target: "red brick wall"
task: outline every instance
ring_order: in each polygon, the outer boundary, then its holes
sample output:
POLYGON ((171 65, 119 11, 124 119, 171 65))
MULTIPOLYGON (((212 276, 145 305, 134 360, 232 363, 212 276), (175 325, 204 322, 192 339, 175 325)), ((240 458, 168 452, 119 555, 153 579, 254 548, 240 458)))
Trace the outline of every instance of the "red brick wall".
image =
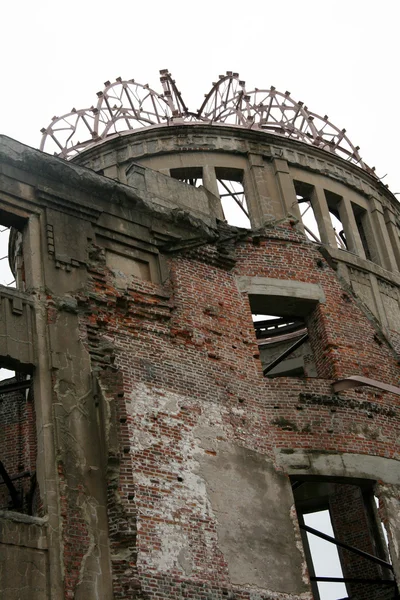
MULTIPOLYGON (((87 341, 94 363, 101 367, 118 425, 119 452, 109 457, 109 513, 116 598, 250 598, 250 591, 231 585, 226 559, 219 548, 216 522, 193 472, 193 456, 197 452, 196 427, 208 424, 222 440, 229 440, 274 459, 274 448, 303 448, 312 451, 353 452, 392 457, 398 452, 399 399, 369 389, 333 396, 330 379, 358 373, 396 385, 399 368, 390 348, 376 336, 376 329, 312 243, 306 242, 288 226, 270 233, 256 246, 250 239, 236 246, 236 265, 232 271, 214 246, 169 257, 170 279, 164 286, 138 281, 125 292, 114 288, 112 275, 100 261, 91 268, 91 297, 81 296, 82 318, 87 327, 87 341), (318 373, 317 379, 263 378, 247 295, 238 292, 235 275, 271 277, 317 283, 323 287, 327 303, 319 305, 309 319, 309 333, 318 373), (177 559, 178 549, 169 546, 172 531, 187 545, 191 567, 185 570, 177 559)), ((200 451, 212 454, 215 450, 212 441, 200 451)))
MULTIPOLYGON (((31 390, 27 399, 25 390, 1 394, 1 381, 0 383, 0 459, 10 477, 27 472, 34 474, 35 470, 37 448, 36 447, 35 416, 34 411, 33 394, 31 390)), ((14 486, 23 498, 23 505, 19 508, 24 512, 31 512, 31 496, 33 483, 31 477, 27 476, 13 481, 14 486)), ((16 509, 10 503, 11 498, 6 484, 0 484, 0 509, 16 509)), ((4 384, 15 382, 16 378, 4 380, 4 384)))
MULTIPOLYGON (((355 485, 348 485, 338 484, 334 494, 330 497, 329 505, 335 537, 341 541, 374 556, 385 559, 378 550, 374 540, 374 528, 365 505, 361 488, 355 485)), ((381 578, 385 579, 389 578, 388 572, 375 563, 347 550, 338 548, 344 576, 351 578, 363 578, 372 579, 381 578)), ((362 584, 358 583, 348 583, 347 587, 350 598, 352 595, 361 600, 388 599, 394 598, 394 590, 388 586, 362 584)))

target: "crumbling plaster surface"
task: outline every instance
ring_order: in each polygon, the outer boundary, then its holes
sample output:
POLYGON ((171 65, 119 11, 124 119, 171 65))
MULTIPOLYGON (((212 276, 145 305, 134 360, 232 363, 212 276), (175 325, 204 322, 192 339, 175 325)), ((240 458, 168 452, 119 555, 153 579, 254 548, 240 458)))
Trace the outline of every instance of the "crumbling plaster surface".
POLYGON ((74 594, 75 600, 84 598, 103 599, 112 597, 105 493, 97 418, 94 400, 89 355, 80 339, 77 315, 64 311, 58 311, 56 322, 49 326, 54 374, 54 384, 55 400, 53 405, 57 459, 60 478, 61 504, 65 507, 62 525, 63 537, 63 550, 66 562, 65 569, 65 584, 74 594), (74 540, 78 531, 84 542, 74 546, 74 540))
POLYGON ((0 598, 7 600, 45 600, 49 598, 49 583, 48 560, 46 529, 46 520, 27 516, 5 511, 0 511, 0 598))
MULTIPOLYGON (((182 458, 168 460, 168 471, 158 473, 164 480, 158 503, 150 510, 145 506, 140 506, 140 496, 145 497, 146 489, 154 486, 156 476, 143 472, 135 473, 139 514, 138 523, 138 569, 144 571, 153 570, 190 577, 209 576, 225 580, 235 585, 290 594, 302 593, 306 589, 302 578, 303 556, 296 540, 291 492, 287 478, 276 471, 268 458, 230 440, 232 433, 226 424, 222 405, 196 401, 198 417, 192 428, 181 429, 181 435, 174 448, 182 458), (194 546, 189 525, 194 519, 198 522, 197 535, 205 549, 207 560, 200 565, 192 553, 194 546), (153 518, 156 533, 155 544, 148 544, 149 524, 153 518), (203 572, 206 561, 208 573, 203 572)), ((131 422, 131 456, 156 448, 168 456, 171 437, 155 435, 149 425, 161 413, 173 427, 179 425, 179 410, 195 402, 191 398, 149 387, 144 384, 137 384, 126 407, 131 422)))

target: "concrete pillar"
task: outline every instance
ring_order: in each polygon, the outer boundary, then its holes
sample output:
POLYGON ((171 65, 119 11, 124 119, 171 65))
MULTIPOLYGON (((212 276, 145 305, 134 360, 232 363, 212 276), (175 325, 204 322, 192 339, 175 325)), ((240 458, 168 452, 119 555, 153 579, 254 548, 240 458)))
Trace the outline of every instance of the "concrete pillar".
POLYGON ((384 208, 384 214, 385 222, 391 244, 394 255, 396 260, 397 266, 397 270, 400 270, 400 239, 399 235, 400 233, 399 228, 396 221, 394 213, 390 209, 384 208))
POLYGON ((322 243, 337 248, 337 243, 334 230, 332 224, 328 206, 323 188, 319 186, 315 186, 311 196, 311 203, 317 223, 321 241, 322 243))
POLYGON ((364 249, 359 232, 356 222, 354 212, 351 202, 347 197, 343 197, 339 205, 339 214, 344 229, 348 250, 365 259, 366 257, 364 249))
POLYGON ((204 165, 203 168, 203 186, 209 191, 217 197, 219 197, 219 193, 218 184, 214 167, 210 165, 204 165))
MULTIPOLYGON (((41 234, 40 217, 32 214, 23 235, 23 248, 25 267, 27 291, 34 292, 32 296, 35 306, 36 343, 37 365, 33 378, 36 419, 37 447, 38 445, 36 470, 40 493, 48 520, 47 534, 49 547, 55 549, 62 547, 61 535, 60 493, 56 461, 55 436, 53 421, 53 392, 52 388, 47 331, 47 314, 44 304, 46 296, 44 279, 42 254, 45 243, 41 234)), ((62 574, 61 553, 56 551, 49 553, 49 572, 50 598, 64 598, 62 574)))
POLYGON ((289 168, 286 160, 275 158, 273 162, 274 171, 281 197, 281 202, 284 207, 285 213, 293 216, 299 220, 299 227, 304 230, 301 218, 301 215, 295 190, 292 178, 290 174, 289 168))
POLYGON ((378 253, 380 257, 380 264, 387 269, 393 271, 397 271, 397 265, 390 241, 389 235, 386 226, 382 205, 378 198, 371 196, 370 198, 371 214, 371 221, 372 229, 376 243, 378 253))
POLYGON ((214 167, 210 165, 204 165, 203 168, 203 185, 213 196, 209 197, 210 209, 212 213, 217 219, 224 220, 225 218, 223 211, 219 193, 218 184, 214 167))
POLYGON ((266 222, 286 216, 287 211, 284 208, 281 198, 277 197, 273 198, 271 195, 268 183, 268 166, 262 156, 258 154, 248 154, 248 160, 249 168, 246 174, 246 192, 248 188, 248 179, 251 179, 251 193, 246 194, 247 200, 252 219, 255 227, 261 226, 266 222))
POLYGON ((388 326, 389 326, 386 312, 383 303, 381 294, 379 288, 378 281, 376 275, 369 273, 369 277, 371 285, 371 288, 380 322, 385 332, 388 333, 388 326))

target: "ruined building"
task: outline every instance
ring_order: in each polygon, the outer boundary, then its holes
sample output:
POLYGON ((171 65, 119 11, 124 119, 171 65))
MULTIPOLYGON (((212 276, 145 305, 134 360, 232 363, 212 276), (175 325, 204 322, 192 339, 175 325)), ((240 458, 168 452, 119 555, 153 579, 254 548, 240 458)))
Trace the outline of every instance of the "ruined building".
POLYGON ((107 82, 94 107, 55 118, 43 132, 42 152, 0 136, 0 223, 10 230, 8 258, 17 283, 0 287, 0 365, 14 372, 0 384, 0 597, 5 600, 160 600, 325 600, 324 577, 332 597, 365 600, 397 598, 400 573, 399 363, 400 341, 400 212, 397 200, 363 160, 344 132, 277 89, 248 91, 235 72, 219 77, 197 113, 190 112, 169 73, 163 71, 159 93, 132 81, 107 82))

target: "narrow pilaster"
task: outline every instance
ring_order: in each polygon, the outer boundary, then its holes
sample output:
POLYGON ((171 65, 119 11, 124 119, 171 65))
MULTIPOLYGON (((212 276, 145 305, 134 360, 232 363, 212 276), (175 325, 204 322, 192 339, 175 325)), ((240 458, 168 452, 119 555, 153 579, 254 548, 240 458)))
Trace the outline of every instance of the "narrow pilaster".
POLYGON ((389 235, 386 226, 382 204, 376 197, 370 197, 371 215, 371 223, 372 229, 376 243, 378 252, 380 256, 382 266, 387 269, 393 271, 397 271, 397 265, 390 241, 389 235))
POLYGON ((366 257, 365 251, 362 242, 357 225, 353 209, 351 202, 348 198, 344 197, 339 204, 339 214, 343 227, 348 248, 349 251, 365 259, 366 257))
MULTIPOLYGON (((29 223, 24 232, 23 247, 27 287, 27 291, 35 293, 31 294, 35 304, 36 345, 37 365, 33 378, 36 419, 37 445, 37 479, 44 510, 48 518, 48 543, 50 548, 62 548, 61 534, 62 522, 59 500, 60 494, 58 478, 53 417, 53 394, 49 358, 49 351, 47 335, 47 314, 45 304, 46 296, 43 271, 42 267, 43 263, 42 256, 44 244, 41 233, 40 216, 32 215, 29 219, 29 223)), ((49 553, 49 573, 50 597, 60 599, 64 596, 62 574, 61 555, 58 551, 49 553)))
POLYGON ((374 274, 370 273, 369 276, 371 284, 371 287, 380 322, 385 331, 388 329, 388 321, 386 313, 379 288, 377 277, 374 274))
POLYGON ((268 172, 269 166, 261 155, 257 154, 248 154, 248 160, 249 168, 245 175, 246 188, 249 188, 248 179, 251 179, 251 193, 247 193, 247 202, 254 221, 254 226, 261 226, 266 222, 284 217, 287 212, 284 208, 281 198, 272 196, 269 188, 268 179, 268 172))
POLYGON ((203 185, 212 195, 212 197, 209 197, 210 209, 213 214, 217 219, 224 220, 224 215, 221 202, 220 197, 216 175, 214 166, 208 165, 204 165, 203 168, 203 185))
POLYGON ((400 245, 399 228, 396 221, 394 213, 388 209, 384 209, 384 214, 385 222, 391 244, 392 249, 396 260, 397 266, 397 270, 400 270, 400 245))
POLYGON ((295 189, 288 165, 286 160, 274 158, 273 163, 274 171, 279 190, 281 197, 282 204, 284 207, 285 213, 293 216, 299 220, 299 227, 304 230, 295 189))

